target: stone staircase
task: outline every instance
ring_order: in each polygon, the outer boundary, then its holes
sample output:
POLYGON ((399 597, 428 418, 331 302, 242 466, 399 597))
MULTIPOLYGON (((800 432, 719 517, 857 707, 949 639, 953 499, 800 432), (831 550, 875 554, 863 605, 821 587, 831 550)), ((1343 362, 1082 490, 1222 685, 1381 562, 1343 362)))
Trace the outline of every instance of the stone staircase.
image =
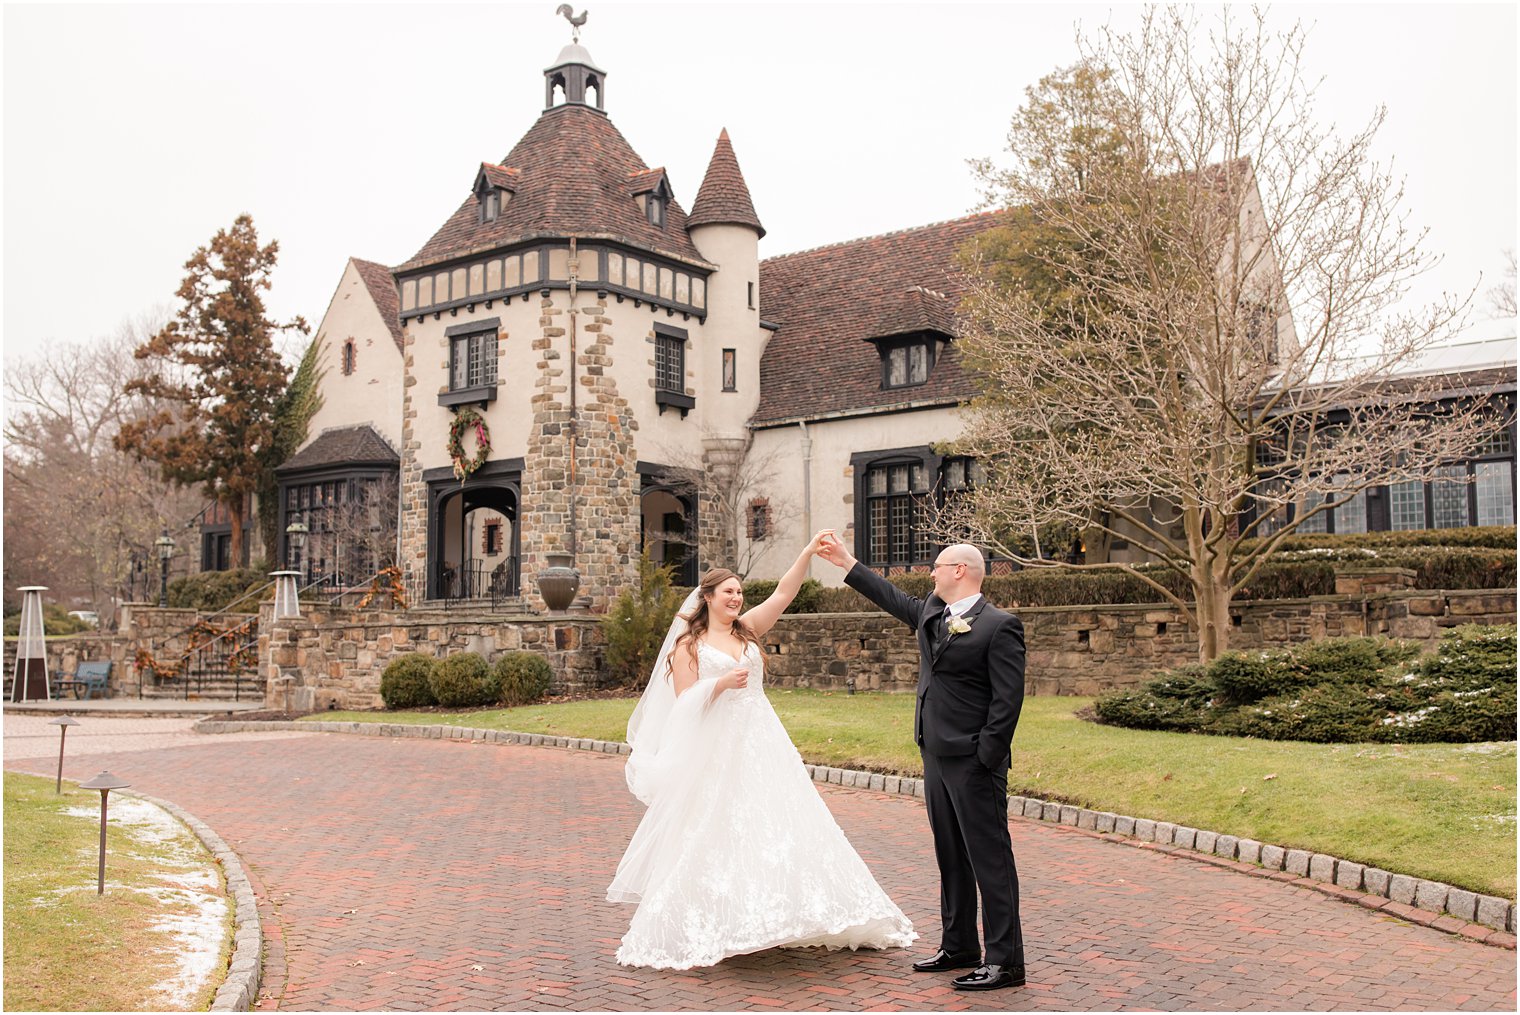
POLYGON ((251 668, 242 673, 241 682, 230 676, 208 676, 203 679, 191 678, 187 691, 184 681, 175 679, 156 684, 151 680, 142 687, 142 699, 165 700, 215 701, 239 701, 262 700, 265 688, 258 680, 256 668, 251 668))

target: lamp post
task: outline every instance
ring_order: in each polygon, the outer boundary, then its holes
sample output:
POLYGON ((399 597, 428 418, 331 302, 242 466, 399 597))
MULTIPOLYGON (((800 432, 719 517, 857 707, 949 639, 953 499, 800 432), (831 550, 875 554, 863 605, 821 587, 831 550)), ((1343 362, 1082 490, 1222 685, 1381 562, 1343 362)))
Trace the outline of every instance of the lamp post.
POLYGON ((309 529, 305 522, 298 519, 287 526, 286 532, 290 554, 289 567, 293 570, 304 571, 304 550, 308 536, 309 529))
POLYGON ((50 721, 50 725, 56 725, 60 727, 60 748, 57 778, 55 785, 55 793, 61 794, 61 781, 64 759, 64 746, 68 727, 80 725, 77 721, 67 715, 50 721))
POLYGON ((103 771, 88 782, 80 784, 81 789, 99 790, 101 794, 101 818, 100 827, 97 895, 103 895, 104 884, 107 818, 107 798, 110 790, 125 788, 131 785, 108 771, 103 771))
POLYGON ((175 544, 166 527, 155 543, 161 563, 161 586, 158 606, 167 607, 167 587, 170 561, 174 553, 175 544))

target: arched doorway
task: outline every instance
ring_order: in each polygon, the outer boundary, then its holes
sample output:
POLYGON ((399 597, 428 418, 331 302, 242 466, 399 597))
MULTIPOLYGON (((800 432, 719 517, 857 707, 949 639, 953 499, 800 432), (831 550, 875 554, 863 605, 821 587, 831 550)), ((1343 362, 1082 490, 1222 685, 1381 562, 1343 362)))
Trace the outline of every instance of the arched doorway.
POLYGON ((435 489, 430 521, 429 598, 449 600, 506 599, 520 594, 519 493, 515 483, 478 483, 473 480, 462 488, 457 485, 435 489))
POLYGON ((655 563, 673 566, 672 580, 677 586, 694 587, 697 583, 698 558, 695 495, 676 486, 663 485, 645 485, 641 495, 641 544, 655 563))

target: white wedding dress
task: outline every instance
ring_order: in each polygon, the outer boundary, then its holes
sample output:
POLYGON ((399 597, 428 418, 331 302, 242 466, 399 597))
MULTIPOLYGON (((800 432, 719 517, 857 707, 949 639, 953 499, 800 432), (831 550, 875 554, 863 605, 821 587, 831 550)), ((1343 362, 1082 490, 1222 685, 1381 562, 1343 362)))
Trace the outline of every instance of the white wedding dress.
POLYGON ((681 970, 714 964, 725 958, 776 947, 883 948, 908 946, 918 937, 905 915, 885 894, 839 828, 807 774, 801 758, 763 692, 763 661, 757 646, 750 644, 741 661, 704 642, 698 646, 698 681, 671 704, 658 749, 634 746, 628 773, 630 787, 650 805, 627 850, 608 893, 609 900, 640 903, 615 958, 622 965, 681 970), (713 696, 715 680, 742 663, 749 668, 748 686, 713 696))

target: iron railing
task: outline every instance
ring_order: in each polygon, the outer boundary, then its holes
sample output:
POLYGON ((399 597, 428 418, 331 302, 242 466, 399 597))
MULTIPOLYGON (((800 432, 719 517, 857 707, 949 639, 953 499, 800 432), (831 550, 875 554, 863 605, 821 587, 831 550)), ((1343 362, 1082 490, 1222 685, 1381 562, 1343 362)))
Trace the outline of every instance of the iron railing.
POLYGON ((438 561, 434 566, 433 584, 434 598, 442 600, 446 608, 468 604, 474 606, 487 602, 492 610, 497 609, 519 598, 519 561, 510 557, 506 562, 493 566, 477 561, 461 565, 438 561))

